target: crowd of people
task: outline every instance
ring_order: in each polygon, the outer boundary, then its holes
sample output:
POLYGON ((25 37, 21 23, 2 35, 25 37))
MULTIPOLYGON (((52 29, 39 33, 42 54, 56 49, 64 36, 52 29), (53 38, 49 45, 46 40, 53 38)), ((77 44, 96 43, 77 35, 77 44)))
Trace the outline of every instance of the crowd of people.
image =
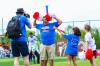
MULTIPOLYGON (((68 35, 63 32, 62 32, 58 29, 57 29, 62 23, 62 19, 61 21, 58 17, 54 16, 50 16, 51 18, 56 20, 56 21, 51 23, 51 22, 48 21, 46 16, 43 16, 42 19, 43 23, 42 24, 38 24, 37 22, 38 18, 34 19, 33 25, 36 29, 40 30, 41 40, 41 42, 40 49, 36 50, 37 47, 35 45, 35 40, 37 40, 36 36, 34 36, 31 32, 29 35, 28 40, 27 42, 26 35, 26 29, 25 25, 29 28, 30 28, 31 30, 32 26, 28 18, 30 17, 29 15, 25 15, 25 12, 23 8, 18 8, 16 14, 16 16, 14 17, 20 16, 20 23, 22 34, 22 36, 18 38, 15 38, 11 39, 11 46, 12 54, 14 58, 14 66, 19 66, 19 60, 20 54, 23 56, 24 60, 24 65, 26 66, 30 66, 30 63, 29 62, 33 60, 35 64, 36 63, 38 63, 39 64, 40 62, 40 66, 47 66, 47 63, 49 59, 50 66, 54 66, 55 49, 55 35, 56 31, 55 31, 56 29, 60 31, 60 32, 63 36, 66 41, 66 44, 65 55, 67 55, 67 65, 70 66, 71 66, 71 59, 73 62, 74 66, 78 66, 77 64, 77 60, 76 58, 78 54, 78 45, 80 41, 81 32, 79 28, 77 27, 73 27, 72 32, 73 33, 69 34, 68 35), (37 58, 37 62, 33 59, 35 59, 36 56, 37 58)), ((86 49, 81 50, 84 51, 85 51, 89 48, 93 50, 93 55, 92 59, 90 59, 91 66, 96 66, 95 60, 96 52, 96 46, 94 42, 93 41, 93 37, 91 31, 91 26, 89 25, 85 25, 85 29, 86 33, 85 38, 86 49)))
POLYGON ((12 56, 11 50, 8 48, 9 47, 4 45, 2 46, 1 44, 0 49, 0 58, 7 58, 5 57, 11 58, 12 56))

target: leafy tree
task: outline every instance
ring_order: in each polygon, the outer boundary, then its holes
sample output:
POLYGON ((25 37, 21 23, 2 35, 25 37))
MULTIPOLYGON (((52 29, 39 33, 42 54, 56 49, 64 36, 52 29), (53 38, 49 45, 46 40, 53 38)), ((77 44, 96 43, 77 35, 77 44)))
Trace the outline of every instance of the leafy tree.
POLYGON ((56 36, 55 39, 57 44, 57 40, 58 42, 60 40, 60 36, 58 32, 56 32, 56 36))
POLYGON ((84 30, 81 30, 81 40, 85 41, 84 40, 85 32, 84 30))
POLYGON ((26 30, 26 34, 28 38, 30 32, 34 33, 32 34, 35 35, 35 31, 26 30))
POLYGON ((65 33, 67 34, 71 33, 73 27, 70 25, 68 25, 65 29, 65 33))
POLYGON ((95 40, 96 45, 97 49, 100 49, 100 33, 99 29, 95 28, 93 29, 92 30, 92 34, 95 40))

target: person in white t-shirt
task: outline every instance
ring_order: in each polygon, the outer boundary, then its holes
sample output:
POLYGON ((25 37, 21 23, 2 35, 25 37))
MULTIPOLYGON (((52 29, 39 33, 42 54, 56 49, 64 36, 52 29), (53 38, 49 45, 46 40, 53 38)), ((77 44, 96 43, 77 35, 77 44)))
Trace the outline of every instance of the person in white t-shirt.
POLYGON ((35 49, 35 45, 34 47, 35 44, 36 36, 32 35, 34 34, 30 32, 29 34, 28 41, 29 52, 34 49, 35 49))
POLYGON ((85 40, 84 38, 85 42, 86 46, 87 44, 86 48, 89 48, 93 50, 93 58, 90 60, 91 66, 96 66, 95 58, 96 56, 96 49, 95 40, 93 38, 91 31, 91 26, 86 24, 84 28, 85 28, 86 33, 85 36, 85 40))
POLYGON ((33 57, 34 63, 36 63, 35 60, 35 55, 37 58, 37 62, 39 65, 40 61, 39 63, 40 57, 40 55, 37 49, 37 44, 36 46, 35 42, 37 39, 35 35, 34 36, 32 32, 29 33, 28 41, 29 53, 29 59, 31 62, 33 57))

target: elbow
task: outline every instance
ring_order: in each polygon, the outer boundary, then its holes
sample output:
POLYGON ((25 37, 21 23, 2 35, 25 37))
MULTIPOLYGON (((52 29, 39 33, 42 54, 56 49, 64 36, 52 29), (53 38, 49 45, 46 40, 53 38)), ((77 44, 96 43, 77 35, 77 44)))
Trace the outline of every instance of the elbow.
POLYGON ((33 27, 29 26, 30 29, 33 27))
POLYGON ((59 23, 60 26, 62 24, 62 20, 60 20, 59 23))
POLYGON ((31 23, 29 27, 31 30, 32 26, 31 23))
POLYGON ((33 27, 37 26, 35 25, 37 24, 33 24, 33 27))
POLYGON ((62 20, 61 19, 60 24, 62 24, 62 20))

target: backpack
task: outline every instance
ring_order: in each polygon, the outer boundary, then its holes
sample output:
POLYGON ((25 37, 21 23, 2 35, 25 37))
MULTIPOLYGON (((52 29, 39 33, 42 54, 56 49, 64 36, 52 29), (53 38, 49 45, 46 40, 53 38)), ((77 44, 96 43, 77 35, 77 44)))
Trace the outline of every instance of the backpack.
POLYGON ((7 29, 5 30, 7 30, 6 34, 8 37, 8 38, 12 39, 21 37, 22 35, 21 29, 20 26, 20 19, 19 21, 20 16, 14 16, 16 17, 12 17, 12 19, 8 22, 7 29))

